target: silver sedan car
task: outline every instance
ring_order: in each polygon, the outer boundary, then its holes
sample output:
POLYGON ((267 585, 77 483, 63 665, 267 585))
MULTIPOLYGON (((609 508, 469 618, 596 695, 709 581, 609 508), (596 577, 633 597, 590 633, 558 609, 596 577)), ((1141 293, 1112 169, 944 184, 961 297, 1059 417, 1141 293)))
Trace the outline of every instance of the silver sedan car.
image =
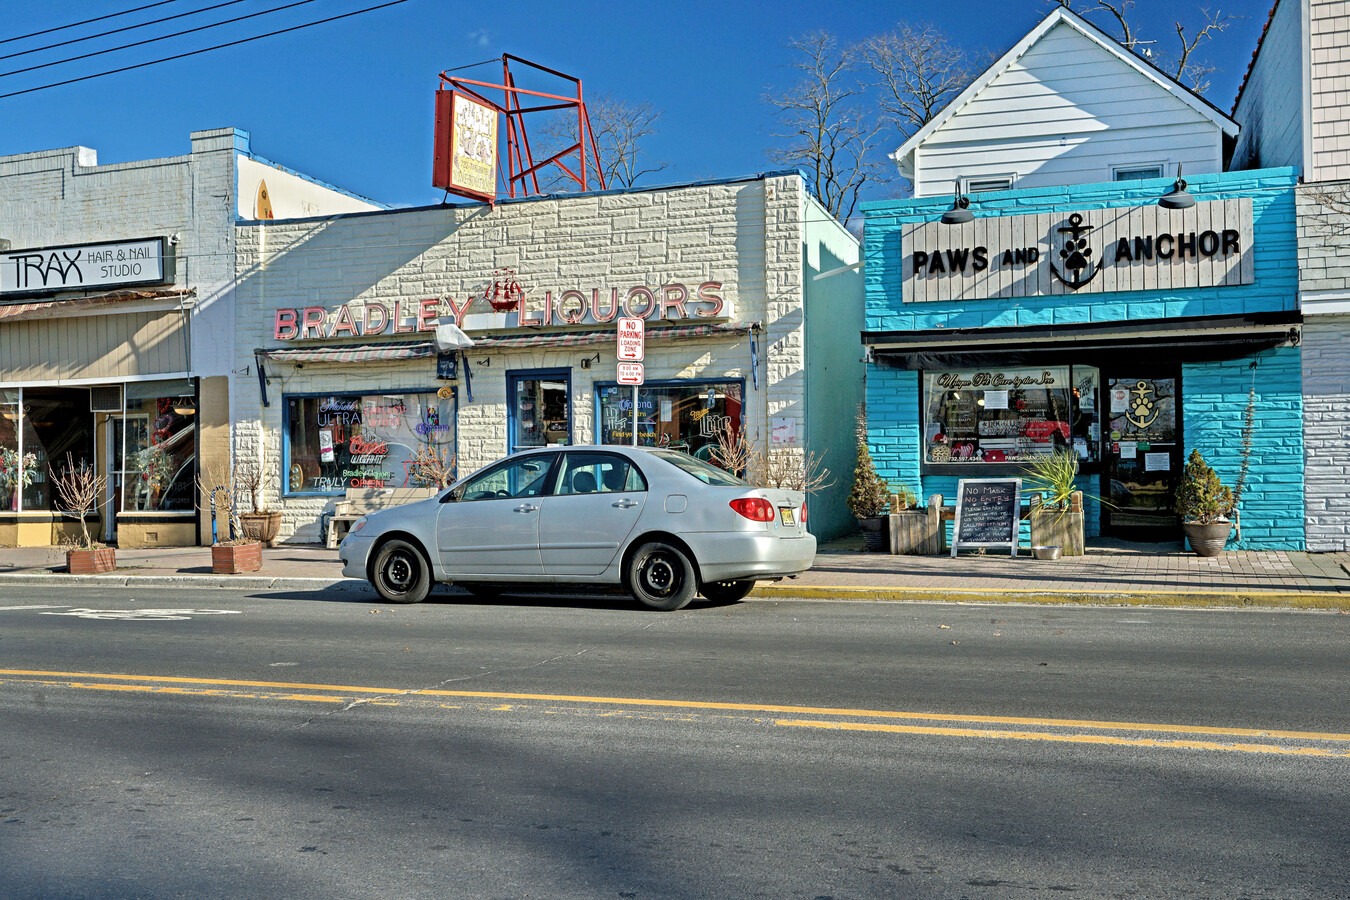
POLYGON ((368 579, 387 602, 423 601, 435 583, 455 583, 482 595, 517 586, 620 585, 648 607, 660 610, 682 609, 699 593, 712 601, 731 602, 745 597, 759 580, 776 580, 808 570, 814 559, 817 539, 806 530, 807 509, 802 492, 753 487, 721 469, 681 452, 605 445, 557 447, 515 454, 472 474, 432 498, 372 513, 354 523, 339 549, 345 576, 368 579))

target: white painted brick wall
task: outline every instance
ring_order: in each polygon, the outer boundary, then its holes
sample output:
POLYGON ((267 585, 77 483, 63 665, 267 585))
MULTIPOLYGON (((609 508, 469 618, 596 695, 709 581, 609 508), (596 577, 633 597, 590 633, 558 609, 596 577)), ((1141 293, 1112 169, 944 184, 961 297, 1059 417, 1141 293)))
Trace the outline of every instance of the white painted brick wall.
POLYGON ((1303 390, 1305 465, 1306 537, 1309 551, 1350 551, 1350 368, 1347 364, 1346 348, 1350 345, 1350 316, 1317 315, 1309 317, 1304 326, 1301 347, 1303 390))
MULTIPOLYGON (((694 290, 703 281, 720 281, 741 322, 762 322, 759 389, 754 387, 748 338, 726 337, 647 343, 647 379, 730 377, 745 380, 745 428, 751 440, 767 446, 771 414, 796 417, 798 434, 803 432, 802 181, 794 175, 724 184, 610 195, 555 198, 485 207, 430 208, 328 218, 242 224, 236 233, 238 278, 234 291, 238 329, 235 367, 253 366, 253 348, 278 346, 273 337, 274 310, 284 307, 335 306, 366 299, 414 301, 432 297, 460 301, 484 288, 498 268, 512 268, 533 298, 552 291, 682 283, 694 290)), ((333 498, 280 498, 282 395, 288 393, 436 388, 434 360, 342 366, 268 363, 270 408, 262 409, 256 382, 237 381, 237 450, 243 460, 265 453, 268 504, 284 510, 283 537, 298 541, 317 541, 320 513, 332 510, 333 498)), ((594 442, 594 384, 614 380, 613 344, 579 347, 470 353, 474 402, 467 403, 461 379, 458 436, 459 470, 464 473, 501 457, 507 449, 506 371, 554 367, 571 369, 573 441, 594 442), (599 351, 602 361, 590 369, 580 368, 580 360, 599 351)))

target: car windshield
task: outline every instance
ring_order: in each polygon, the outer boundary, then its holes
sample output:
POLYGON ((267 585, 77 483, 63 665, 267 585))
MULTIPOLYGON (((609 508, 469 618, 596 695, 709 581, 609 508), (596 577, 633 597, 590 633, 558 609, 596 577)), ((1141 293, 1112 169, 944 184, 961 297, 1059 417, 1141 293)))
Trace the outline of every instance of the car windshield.
POLYGON ((681 452, 657 450, 651 451, 653 455, 684 471, 705 484, 716 486, 746 486, 747 483, 722 469, 681 452))

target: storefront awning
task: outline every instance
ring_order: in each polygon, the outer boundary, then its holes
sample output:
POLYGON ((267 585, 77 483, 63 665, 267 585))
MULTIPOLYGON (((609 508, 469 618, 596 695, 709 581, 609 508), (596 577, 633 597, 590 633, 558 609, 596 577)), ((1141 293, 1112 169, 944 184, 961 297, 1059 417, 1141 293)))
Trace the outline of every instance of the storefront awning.
POLYGON ((0 308, 0 322, 7 322, 49 318, 90 307, 125 303, 139 300, 184 299, 196 297, 196 289, 182 289, 132 290, 119 290, 101 294, 73 298, 2 304, 0 308))
MULTIPOLYGON (((272 360, 296 363, 305 362, 350 363, 413 359, 434 356, 437 351, 433 341, 294 347, 257 350, 259 355, 272 360)), ((616 342, 616 329, 612 328, 559 332, 534 332, 523 334, 476 336, 469 352, 499 349, 580 346, 616 342)), ((736 336, 750 333, 756 325, 739 323, 651 326, 644 332, 647 341, 703 337, 736 336)))
POLYGON ((1115 358, 1142 361, 1194 362, 1233 359, 1276 347, 1298 345, 1302 318, 1295 311, 1244 315, 1082 323, 1048 326, 862 332, 862 340, 878 363, 894 368, 917 370, 993 365, 1034 365, 1055 362, 1086 362, 1115 358))

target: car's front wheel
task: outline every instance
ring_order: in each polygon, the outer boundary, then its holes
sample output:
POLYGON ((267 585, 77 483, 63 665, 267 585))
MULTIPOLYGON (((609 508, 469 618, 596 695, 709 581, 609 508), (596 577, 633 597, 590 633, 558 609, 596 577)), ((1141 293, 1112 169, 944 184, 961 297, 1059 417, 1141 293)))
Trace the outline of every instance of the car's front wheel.
POLYGON ((697 593, 697 577, 692 563, 682 550, 667 543, 658 541, 643 544, 631 558, 627 572, 629 589, 637 600, 654 610, 667 611, 678 610, 688 605, 697 593))
POLYGON ((383 544, 377 552, 372 570, 372 582, 378 594, 386 601, 396 603, 415 603, 423 601, 429 593, 432 585, 430 567, 419 549, 407 541, 395 539, 383 544))
POLYGON ((733 603, 741 600, 752 591, 757 581, 752 579, 706 582, 700 587, 700 593, 709 600, 715 603, 733 603))

